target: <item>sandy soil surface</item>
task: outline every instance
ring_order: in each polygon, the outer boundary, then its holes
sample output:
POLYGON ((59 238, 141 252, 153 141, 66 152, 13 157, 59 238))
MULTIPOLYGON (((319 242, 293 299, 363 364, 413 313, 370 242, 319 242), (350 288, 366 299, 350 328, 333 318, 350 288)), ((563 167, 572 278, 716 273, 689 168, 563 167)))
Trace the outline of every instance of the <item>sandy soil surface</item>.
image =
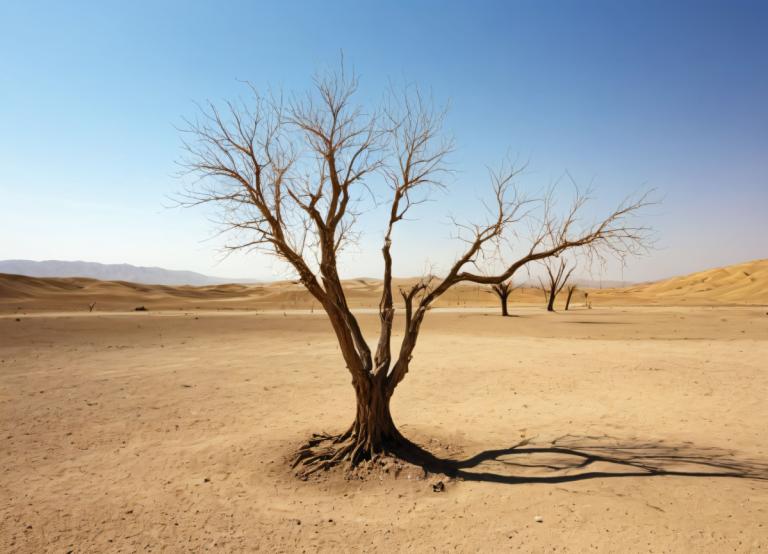
MULTIPOLYGON (((320 314, 194 311, 178 312, 0 315, 0 472, 0 550, 10 552, 359 551, 686 552, 752 552, 768 550, 768 480, 768 440, 768 316, 765 308, 611 308, 547 314, 540 308, 517 308, 509 319, 490 313, 436 311, 428 317, 412 369, 393 399, 393 413, 405 434, 437 455, 459 461, 460 478, 446 481, 444 492, 432 492, 436 477, 351 481, 336 478, 304 483, 291 477, 284 460, 313 430, 341 431, 353 418, 353 393, 328 324, 320 314)), ((376 315, 364 314, 360 318, 367 332, 376 328, 376 315)))

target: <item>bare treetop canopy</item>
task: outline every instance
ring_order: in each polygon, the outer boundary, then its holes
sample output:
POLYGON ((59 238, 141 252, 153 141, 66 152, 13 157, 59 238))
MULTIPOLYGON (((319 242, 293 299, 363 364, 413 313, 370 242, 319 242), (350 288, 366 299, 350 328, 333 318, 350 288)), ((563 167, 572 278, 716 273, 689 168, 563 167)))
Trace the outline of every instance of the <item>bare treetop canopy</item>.
POLYGON ((288 263, 297 273, 301 282, 320 303, 330 319, 357 394, 357 413, 354 424, 341 436, 314 438, 296 456, 304 475, 349 459, 353 464, 381 453, 398 454, 410 444, 396 429, 388 409, 391 396, 408 371, 421 326, 429 307, 448 289, 461 282, 499 285, 527 264, 576 249, 595 254, 611 252, 621 256, 641 252, 647 243, 647 228, 630 223, 635 213, 649 203, 646 196, 627 201, 592 225, 580 226, 580 215, 589 196, 579 193, 565 213, 557 214, 551 193, 538 200, 522 194, 514 184, 520 168, 504 164, 490 174, 490 217, 485 223, 455 225, 465 248, 441 280, 427 277, 401 293, 405 304, 404 337, 396 354, 392 354, 391 337, 395 311, 392 280, 392 235, 394 227, 436 187, 444 187, 446 157, 454 146, 442 131, 444 113, 414 91, 391 95, 381 106, 370 108, 356 104, 357 77, 342 70, 316 78, 308 93, 287 98, 262 95, 251 86, 252 98, 246 103, 207 104, 185 130, 186 167, 200 179, 187 198, 187 204, 213 203, 220 207, 225 227, 235 238, 229 249, 264 249, 288 263), (355 236, 357 201, 367 195, 373 182, 386 183, 389 200, 382 246, 383 290, 379 307, 381 326, 378 343, 373 353, 347 303, 344 288, 337 271, 339 253, 355 236), (522 257, 502 262, 503 270, 491 274, 486 264, 497 266, 504 242, 519 240, 516 225, 535 229, 522 257))

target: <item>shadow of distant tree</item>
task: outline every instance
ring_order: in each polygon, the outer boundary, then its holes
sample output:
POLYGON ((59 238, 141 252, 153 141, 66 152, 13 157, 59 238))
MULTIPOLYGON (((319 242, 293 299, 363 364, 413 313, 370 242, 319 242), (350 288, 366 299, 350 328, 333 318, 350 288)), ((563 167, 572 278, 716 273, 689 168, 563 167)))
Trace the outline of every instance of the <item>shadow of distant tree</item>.
POLYGON ((670 445, 660 441, 655 442, 619 440, 608 436, 583 436, 565 435, 544 446, 533 445, 530 438, 507 448, 486 450, 463 460, 447 458, 443 459, 422 451, 421 465, 429 471, 439 472, 467 481, 491 482, 509 484, 538 483, 559 483, 599 478, 670 476, 768 480, 768 462, 738 458, 734 451, 713 447, 698 447, 688 442, 678 445, 670 445))

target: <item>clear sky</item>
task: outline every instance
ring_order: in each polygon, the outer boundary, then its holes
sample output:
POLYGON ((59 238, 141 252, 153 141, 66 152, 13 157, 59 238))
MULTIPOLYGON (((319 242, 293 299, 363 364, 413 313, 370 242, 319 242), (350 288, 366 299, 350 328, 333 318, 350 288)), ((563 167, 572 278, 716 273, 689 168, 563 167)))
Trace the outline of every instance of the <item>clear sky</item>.
MULTIPOLYGON (((177 127, 199 100, 232 98, 246 93, 238 79, 291 90, 305 88, 313 71, 337 63, 341 49, 362 78, 361 100, 378 97, 388 81, 416 83, 452 105, 447 124, 459 147, 451 160, 457 171, 451 191, 419 211, 420 219, 404 227, 395 248, 398 275, 417 275, 424 267, 426 251, 438 270, 453 259, 446 214, 470 217, 480 212, 486 165, 494 165, 508 152, 530 161, 524 185, 544 188, 568 169, 582 184, 592 181, 600 197, 594 209, 607 209, 632 191, 656 187, 665 203, 648 214, 660 242, 649 257, 630 262, 622 277, 643 281, 768 256, 768 2, 621 2, 340 2, 41 2, 29 1, 0 3, 0 258, 82 260, 159 266, 233 277, 282 278, 281 267, 266 257, 233 256, 221 262, 220 243, 204 210, 167 209, 168 197, 184 185, 175 177, 180 151, 177 127)), ((361 246, 343 260, 346 276, 378 276, 382 222, 366 222, 361 246)), ((606 279, 622 278, 614 269, 606 279)))

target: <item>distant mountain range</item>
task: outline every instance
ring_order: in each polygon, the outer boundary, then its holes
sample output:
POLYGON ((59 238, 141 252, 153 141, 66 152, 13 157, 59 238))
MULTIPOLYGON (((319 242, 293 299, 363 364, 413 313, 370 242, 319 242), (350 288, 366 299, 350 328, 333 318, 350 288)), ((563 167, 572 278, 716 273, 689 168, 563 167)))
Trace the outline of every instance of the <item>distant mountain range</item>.
MULTIPOLYGON (((575 278, 569 281, 570 284, 574 284, 581 288, 600 289, 605 289, 622 288, 638 284, 633 281, 609 280, 589 279, 575 278)), ((528 280, 520 284, 525 287, 540 288, 540 283, 536 280, 528 280)))
POLYGON ((157 267, 144 267, 127 264, 104 264, 92 262, 49 260, 42 261, 20 260, 0 260, 0 273, 14 274, 35 277, 81 277, 112 281, 125 281, 137 283, 174 286, 185 285, 202 286, 229 283, 254 283, 259 281, 244 279, 229 279, 210 276, 190 271, 169 270, 157 267))
MULTIPOLYGON (((225 284, 251 284, 264 282, 259 280, 215 277, 190 271, 172 270, 156 267, 145 267, 126 264, 104 264, 93 262, 49 260, 42 261, 20 260, 0 260, 0 273, 37 277, 69 278, 74 277, 90 278, 107 281, 124 281, 143 284, 177 286, 184 285, 201 286, 225 284)), ((577 279, 573 282, 582 288, 618 288, 628 286, 635 283, 624 281, 577 279)), ((538 281, 530 280, 519 284, 525 287, 539 288, 538 281)), ((370 278, 371 281, 378 281, 378 278, 370 278)))

